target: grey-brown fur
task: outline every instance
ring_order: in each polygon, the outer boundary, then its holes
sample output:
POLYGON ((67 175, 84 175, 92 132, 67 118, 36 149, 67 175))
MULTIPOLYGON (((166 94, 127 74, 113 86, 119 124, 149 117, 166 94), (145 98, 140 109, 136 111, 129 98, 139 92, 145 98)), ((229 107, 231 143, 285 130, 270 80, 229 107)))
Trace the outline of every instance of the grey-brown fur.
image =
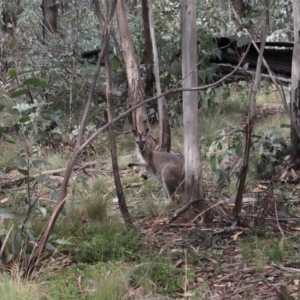
POLYGON ((182 190, 182 188, 184 185, 184 160, 180 156, 166 152, 154 150, 147 146, 147 135, 149 134, 149 130, 146 130, 143 134, 139 134, 133 129, 133 133, 135 137, 137 147, 144 161, 143 163, 133 164, 135 163, 128 164, 129 167, 136 166, 145 167, 148 173, 156 180, 162 184, 166 193, 167 199, 169 202, 179 187, 182 190))

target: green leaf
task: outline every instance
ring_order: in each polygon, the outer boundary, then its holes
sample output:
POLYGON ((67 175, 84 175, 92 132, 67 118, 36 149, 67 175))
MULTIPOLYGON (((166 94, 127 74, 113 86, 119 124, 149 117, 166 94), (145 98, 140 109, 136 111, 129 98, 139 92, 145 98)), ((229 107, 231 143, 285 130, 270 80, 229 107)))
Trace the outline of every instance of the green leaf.
POLYGON ((38 78, 34 77, 30 78, 29 78, 24 81, 25 84, 37 87, 47 87, 47 83, 44 81, 38 78))
POLYGON ((4 141, 12 144, 16 144, 17 143, 13 140, 11 139, 7 139, 4 141))
POLYGON ((46 120, 54 121, 54 122, 58 123, 57 116, 56 116, 52 114, 43 114, 41 117, 46 120))
POLYGON ((11 253, 7 254, 6 253, 4 259, 5 263, 9 263, 13 258, 15 256, 11 253))
POLYGON ((10 79, 16 77, 17 75, 17 73, 15 69, 9 69, 8 74, 8 75, 10 79))
POLYGON ((87 183, 86 179, 82 174, 78 174, 77 176, 77 180, 80 182, 81 182, 82 185, 85 190, 89 190, 89 185, 87 183))
MULTIPOLYGON (((286 206, 282 204, 279 206, 278 213, 278 214, 282 215, 286 217, 294 216, 290 213, 290 212, 287 206, 286 206)), ((276 202, 275 205, 277 205, 276 202)))
POLYGON ((236 54, 236 53, 233 49, 229 48, 227 48, 227 52, 230 54, 236 54))
POLYGON ((23 116, 25 117, 21 117, 18 122, 21 123, 25 123, 31 120, 32 119, 28 116, 23 116))
POLYGON ((23 239, 20 232, 16 232, 16 235, 15 233, 14 238, 13 249, 12 249, 14 254, 17 255, 21 250, 23 242, 23 239))
POLYGON ((0 178, 7 178, 7 175, 1 171, 0 172, 0 178))
POLYGON ((216 159, 216 155, 212 155, 210 158, 210 165, 212 170, 215 171, 216 169, 217 160, 216 159))
POLYGON ((249 45, 247 44, 251 41, 250 40, 249 36, 244 35, 240 36, 237 40, 237 47, 241 47, 245 45, 249 45))
POLYGON ((18 167, 17 171, 18 169, 18 172, 25 176, 28 176, 29 172, 28 174, 28 170, 23 169, 19 169, 18 167))
POLYGON ((17 116, 17 118, 20 114, 20 111, 16 108, 12 108, 10 111, 10 112, 13 116, 17 116))
POLYGON ((56 247, 55 247, 51 244, 50 243, 46 243, 45 248, 51 251, 55 251, 56 249, 56 247))
POLYGON ((59 191, 55 190, 52 192, 51 198, 55 201, 57 202, 59 197, 59 191))
POLYGON ((65 207, 63 207, 61 211, 61 213, 64 217, 65 216, 67 215, 65 207))
POLYGON ((218 169, 214 172, 213 183, 215 185, 216 185, 221 181, 223 173, 220 169, 218 169))
POLYGON ((62 245, 71 245, 73 244, 69 241, 62 239, 58 239, 53 242, 55 242, 62 245))
POLYGON ((34 205, 36 203, 37 199, 36 197, 32 195, 32 197, 31 195, 29 201, 30 205, 34 205))
POLYGON ((30 241, 35 241, 36 240, 34 236, 30 230, 28 229, 27 228, 27 233, 29 237, 30 241))
POLYGON ((292 126, 289 124, 281 124, 280 127, 283 128, 289 128, 292 126))
POLYGON ((12 98, 16 98, 22 95, 27 94, 30 92, 30 89, 20 89, 16 91, 12 93, 11 93, 10 97, 12 98))
POLYGON ((2 111, 3 110, 5 106, 2 104, 0 104, 0 111, 2 111))
POLYGON ((27 163, 25 159, 21 157, 16 157, 15 156, 14 161, 18 166, 25 167, 27 166, 27 163))
POLYGON ((43 218, 45 218, 47 214, 46 208, 44 207, 38 207, 38 209, 42 214, 43 218))
POLYGON ((34 160, 33 162, 32 160, 32 165, 36 168, 38 168, 43 165, 50 165, 52 164, 45 160, 34 160))
POLYGON ((17 212, 16 214, 16 212, 6 208, 2 208, 1 210, 0 208, 0 217, 4 219, 10 219, 15 218, 19 216, 17 212))

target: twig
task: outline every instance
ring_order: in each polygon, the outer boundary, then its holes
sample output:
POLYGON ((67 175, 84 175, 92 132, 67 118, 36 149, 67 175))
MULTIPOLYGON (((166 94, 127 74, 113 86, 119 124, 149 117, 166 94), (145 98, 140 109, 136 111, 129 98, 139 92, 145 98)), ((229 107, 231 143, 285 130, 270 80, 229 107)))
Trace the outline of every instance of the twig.
MULTIPOLYGON (((245 68, 239 67, 237 71, 242 71, 240 72, 245 73, 251 75, 251 76, 256 74, 254 73, 256 72, 247 70, 243 69, 245 68)), ((291 83, 291 79, 277 76, 277 79, 282 82, 289 84, 291 83)), ((219 63, 218 66, 231 68, 232 69, 236 68, 232 65, 231 64, 219 63)), ((270 75, 265 74, 261 74, 261 78, 265 79, 272 80, 272 76, 270 75)), ((273 90, 269 92, 264 92, 265 94, 269 94, 277 90, 273 90)))
POLYGON ((221 202, 215 203, 215 204, 209 207, 200 213, 189 222, 188 221, 187 226, 190 225, 200 217, 206 213, 208 211, 221 204, 226 202, 227 201, 223 201, 221 202))
POLYGON ((274 204, 276 216, 276 219, 277 225, 283 237, 284 237, 284 234, 282 229, 279 223, 277 209, 277 204, 275 200, 274 204))
POLYGON ((205 199, 195 199, 197 200, 193 200, 193 201, 186 204, 179 209, 175 211, 175 212, 173 216, 168 222, 168 224, 172 223, 175 220, 185 212, 189 209, 189 207, 201 201, 205 201, 205 199))

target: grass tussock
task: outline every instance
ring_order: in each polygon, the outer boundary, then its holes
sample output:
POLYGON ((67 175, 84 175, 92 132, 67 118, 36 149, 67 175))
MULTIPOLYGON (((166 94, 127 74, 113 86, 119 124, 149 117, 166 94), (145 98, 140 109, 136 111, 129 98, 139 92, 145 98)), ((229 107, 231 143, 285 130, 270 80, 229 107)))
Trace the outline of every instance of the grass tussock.
POLYGON ((281 263, 285 260, 284 259, 293 253, 293 244, 291 239, 282 236, 277 238, 267 239, 267 237, 250 236, 242 240, 240 244, 242 251, 244 259, 249 263, 254 264, 258 271, 264 271, 265 266, 270 262, 281 263))
POLYGON ((0 290, 1 300, 30 300, 34 299, 37 300, 41 300, 52 299, 47 296, 47 292, 45 290, 41 290, 41 286, 34 282, 22 280, 21 278, 14 278, 9 276, 5 274, 2 274, 0 280, 0 290))
POLYGON ((241 117, 239 113, 232 112, 228 113, 222 112, 223 106, 222 104, 222 109, 214 110, 208 109, 204 109, 200 112, 200 116, 199 131, 202 137, 205 141, 208 146, 219 137, 223 131, 231 132, 232 128, 239 126, 241 121, 241 117))
POLYGON ((103 222, 107 220, 108 214, 108 210, 109 198, 105 193, 106 190, 107 192, 107 182, 98 180, 93 185, 90 195, 86 200, 83 205, 84 205, 84 209, 88 218, 92 220, 97 221, 103 222))

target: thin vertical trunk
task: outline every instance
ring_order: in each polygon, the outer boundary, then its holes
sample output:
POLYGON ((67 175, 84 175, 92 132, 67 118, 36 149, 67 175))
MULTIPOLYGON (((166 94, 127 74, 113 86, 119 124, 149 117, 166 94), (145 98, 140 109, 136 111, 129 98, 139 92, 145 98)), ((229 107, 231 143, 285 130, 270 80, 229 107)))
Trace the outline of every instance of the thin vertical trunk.
MULTIPOLYGON (((245 5, 243 0, 234 0, 233 3, 234 8, 240 20, 242 20, 244 13, 245 5)), ((242 29, 238 19, 233 16, 234 21, 235 21, 236 27, 239 31, 240 30, 242 29)))
MULTIPOLYGON (((122 0, 117 1, 116 13, 119 32, 123 53, 126 69, 127 76, 128 88, 129 97, 128 106, 131 107, 138 103, 144 100, 144 94, 140 76, 139 67, 136 57, 135 57, 132 39, 130 35, 128 23, 125 12, 123 2, 122 0)), ((144 105, 132 112, 132 116, 133 128, 137 130, 140 134, 147 128, 151 128, 148 118, 145 105, 144 105)))
MULTIPOLYGON (((158 101, 159 126, 159 149, 165 151, 170 152, 171 146, 171 135, 168 115, 167 106, 166 102, 165 97, 161 97, 158 101)), ((153 54, 154 58, 154 68, 156 87, 157 95, 161 94, 160 76, 159 71, 159 62, 156 41, 154 27, 153 8, 151 0, 148 0, 149 16, 149 24, 152 43, 153 54)))
POLYGON ((287 17, 287 21, 289 25, 289 29, 290 29, 287 33, 288 40, 289 42, 293 42, 293 16, 292 18, 293 7, 292 3, 290 1, 286 1, 284 5, 285 7, 287 17))
MULTIPOLYGON (((240 176, 239 183, 234 209, 233 208, 234 215, 237 220, 240 219, 240 214, 242 206, 244 189, 245 189, 246 180, 248 169, 250 151, 251 143, 251 138, 254 124, 255 106, 257 94, 259 89, 259 85, 261 81, 261 68, 263 60, 263 55, 265 46, 267 30, 268 18, 267 11, 264 15, 261 36, 261 40, 259 54, 257 61, 255 79, 252 86, 251 93, 249 101, 249 109, 248 114, 247 123, 245 127, 245 147, 243 163, 240 176)), ((267 10, 268 8, 267 3, 265 5, 267 10)))
MULTIPOLYGON (((299 38, 300 30, 299 32, 300 24, 300 0, 293 0, 293 5, 294 27, 294 45, 292 61, 292 71, 291 94, 291 106, 290 110, 291 110, 294 116, 296 123, 297 127, 300 128, 300 42, 299 38)), ((293 148, 293 158, 299 167, 300 165, 300 141, 295 129, 291 126, 291 140, 293 148)))
MULTIPOLYGON (((108 128, 110 140, 111 154, 113 173, 116 189, 118 200, 119 207, 124 220, 126 224, 131 225, 133 224, 126 202, 124 195, 120 178, 118 163, 117 156, 117 148, 115 138, 114 125, 112 125, 108 128)), ((108 52, 106 50, 105 60, 106 82, 106 89, 107 109, 108 121, 110 122, 113 118, 112 98, 112 94, 111 89, 112 89, 111 76, 111 71, 108 52)), ((102 29, 103 35, 105 35, 106 26, 105 25, 106 22, 102 13, 100 7, 98 0, 93 0, 95 7, 95 11, 101 27, 102 29)))
POLYGON ((45 44, 48 35, 51 35, 57 33, 58 9, 58 4, 56 4, 56 0, 43 0, 42 3, 41 7, 43 12, 43 40, 45 44))
MULTIPOLYGON (((183 115, 184 137, 185 172, 185 203, 189 203, 193 200, 200 198, 204 198, 204 194, 202 184, 200 158, 199 144, 198 127, 198 95, 197 91, 185 91, 183 94, 183 115)), ((195 0, 183 0, 181 4, 182 32, 182 66, 183 88, 188 88, 197 87, 198 83, 197 60, 197 42, 196 19, 196 11, 195 0)))
POLYGON ((144 46, 144 55, 146 72, 145 75, 145 89, 144 89, 146 97, 152 97, 153 95, 153 89, 155 78, 154 79, 153 68, 153 52, 148 50, 153 48, 152 47, 152 46, 150 30, 149 17, 149 13, 148 0, 142 0, 142 13, 144 32, 145 43, 144 46))

